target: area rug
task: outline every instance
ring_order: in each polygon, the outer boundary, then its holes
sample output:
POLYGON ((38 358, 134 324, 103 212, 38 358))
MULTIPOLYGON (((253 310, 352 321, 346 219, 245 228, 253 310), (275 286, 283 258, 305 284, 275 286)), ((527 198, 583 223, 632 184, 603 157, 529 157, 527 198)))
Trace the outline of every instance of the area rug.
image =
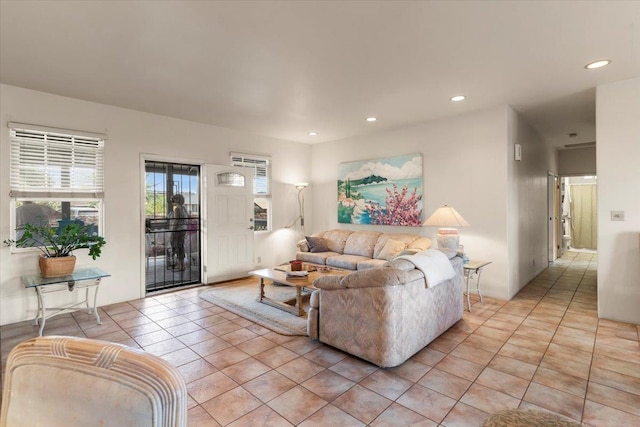
MULTIPOLYGON (((285 335, 307 335, 306 327, 307 323, 307 316, 298 317, 287 312, 259 302, 259 287, 257 279, 228 282, 210 287, 212 288, 203 292, 199 295, 204 300, 224 308, 238 315, 273 331, 285 335)), ((265 288, 265 295, 272 299, 294 305, 295 301, 295 288, 287 286, 268 284, 265 288)), ((307 291, 303 301, 303 308, 308 312, 309 293, 307 291)))

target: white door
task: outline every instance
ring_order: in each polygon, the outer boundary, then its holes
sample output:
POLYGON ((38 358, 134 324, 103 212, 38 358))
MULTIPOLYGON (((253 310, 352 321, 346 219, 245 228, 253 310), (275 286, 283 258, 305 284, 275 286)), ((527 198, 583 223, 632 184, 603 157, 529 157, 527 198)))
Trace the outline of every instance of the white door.
POLYGON ((206 283, 210 283, 233 279, 245 276, 254 267, 253 258, 254 225, 253 192, 253 170, 247 168, 217 165, 206 165, 206 205, 207 209, 205 226, 206 246, 206 283))
POLYGON ((559 178, 550 172, 548 174, 548 257, 548 262, 550 263, 556 260, 558 256, 559 246, 558 236, 559 230, 559 178))

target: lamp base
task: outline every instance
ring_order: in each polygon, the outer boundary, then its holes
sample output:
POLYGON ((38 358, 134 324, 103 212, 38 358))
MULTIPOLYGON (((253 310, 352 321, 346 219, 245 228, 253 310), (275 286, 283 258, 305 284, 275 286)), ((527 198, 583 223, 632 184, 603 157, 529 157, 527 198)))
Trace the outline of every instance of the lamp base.
POLYGON ((453 256, 458 253, 459 243, 459 234, 457 229, 453 228, 439 228, 437 232, 437 243, 438 249, 445 253, 449 257, 453 256))

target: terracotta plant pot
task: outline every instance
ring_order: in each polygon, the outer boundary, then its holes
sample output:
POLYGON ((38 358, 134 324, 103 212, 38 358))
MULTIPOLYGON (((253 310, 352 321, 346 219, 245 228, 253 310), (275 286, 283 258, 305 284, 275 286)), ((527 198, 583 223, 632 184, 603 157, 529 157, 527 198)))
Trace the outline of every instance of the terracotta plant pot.
POLYGON ((51 257, 39 256, 39 266, 41 274, 44 278, 60 277, 70 275, 74 271, 76 259, 76 256, 59 257, 51 257))

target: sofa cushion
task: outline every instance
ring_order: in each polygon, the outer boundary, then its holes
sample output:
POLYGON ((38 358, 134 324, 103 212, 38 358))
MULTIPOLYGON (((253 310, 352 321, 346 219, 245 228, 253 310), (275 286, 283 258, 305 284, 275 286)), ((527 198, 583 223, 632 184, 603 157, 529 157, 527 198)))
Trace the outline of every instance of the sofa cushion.
POLYGON ((302 261, 316 264, 325 265, 326 263, 326 259, 333 256, 340 255, 338 253, 334 252, 310 253, 312 252, 298 252, 296 255, 296 259, 302 261))
POLYGON ((298 249, 298 251, 307 252, 310 250, 306 239, 301 239, 303 240, 298 241, 296 245, 298 249))
POLYGON ((383 248, 378 255, 378 259, 386 260, 390 260, 398 255, 400 252, 404 250, 406 246, 405 242, 398 240, 390 238, 388 239, 383 248))
POLYGON ((364 257, 372 258, 375 245, 381 233, 373 231, 355 231, 347 239, 343 252, 344 254, 365 256, 364 257))
POLYGON ((405 249, 401 251, 401 252, 397 254, 397 257, 405 255, 414 255, 420 252, 422 250, 418 249, 405 249))
POLYGON ((422 237, 418 235, 405 233, 385 233, 379 237, 374 249, 373 258, 379 259, 381 257, 379 255, 382 250, 389 239, 397 240, 406 244, 406 248, 419 249, 427 249, 430 245, 430 241, 428 238, 422 237), (413 247, 416 243, 419 247, 413 247))
POLYGON ((357 270, 361 270, 380 267, 386 264, 388 261, 381 259, 369 259, 362 261, 358 262, 357 266, 357 270))
POLYGON ((431 241, 429 238, 425 237, 419 237, 419 238, 410 243, 408 246, 409 249, 416 249, 425 250, 431 248, 431 241))
POLYGON ((337 229, 327 231, 322 235, 330 251, 340 253, 340 254, 344 253, 345 244, 348 238, 353 232, 349 230, 341 230, 337 229))
POLYGON ((352 270, 356 270, 359 262, 369 260, 370 258, 362 256, 356 255, 336 255, 328 257, 325 262, 327 265, 339 268, 352 270))
POLYGON ((325 240, 321 237, 307 236, 306 238, 307 244, 310 252, 315 253, 328 252, 329 250, 325 240))

